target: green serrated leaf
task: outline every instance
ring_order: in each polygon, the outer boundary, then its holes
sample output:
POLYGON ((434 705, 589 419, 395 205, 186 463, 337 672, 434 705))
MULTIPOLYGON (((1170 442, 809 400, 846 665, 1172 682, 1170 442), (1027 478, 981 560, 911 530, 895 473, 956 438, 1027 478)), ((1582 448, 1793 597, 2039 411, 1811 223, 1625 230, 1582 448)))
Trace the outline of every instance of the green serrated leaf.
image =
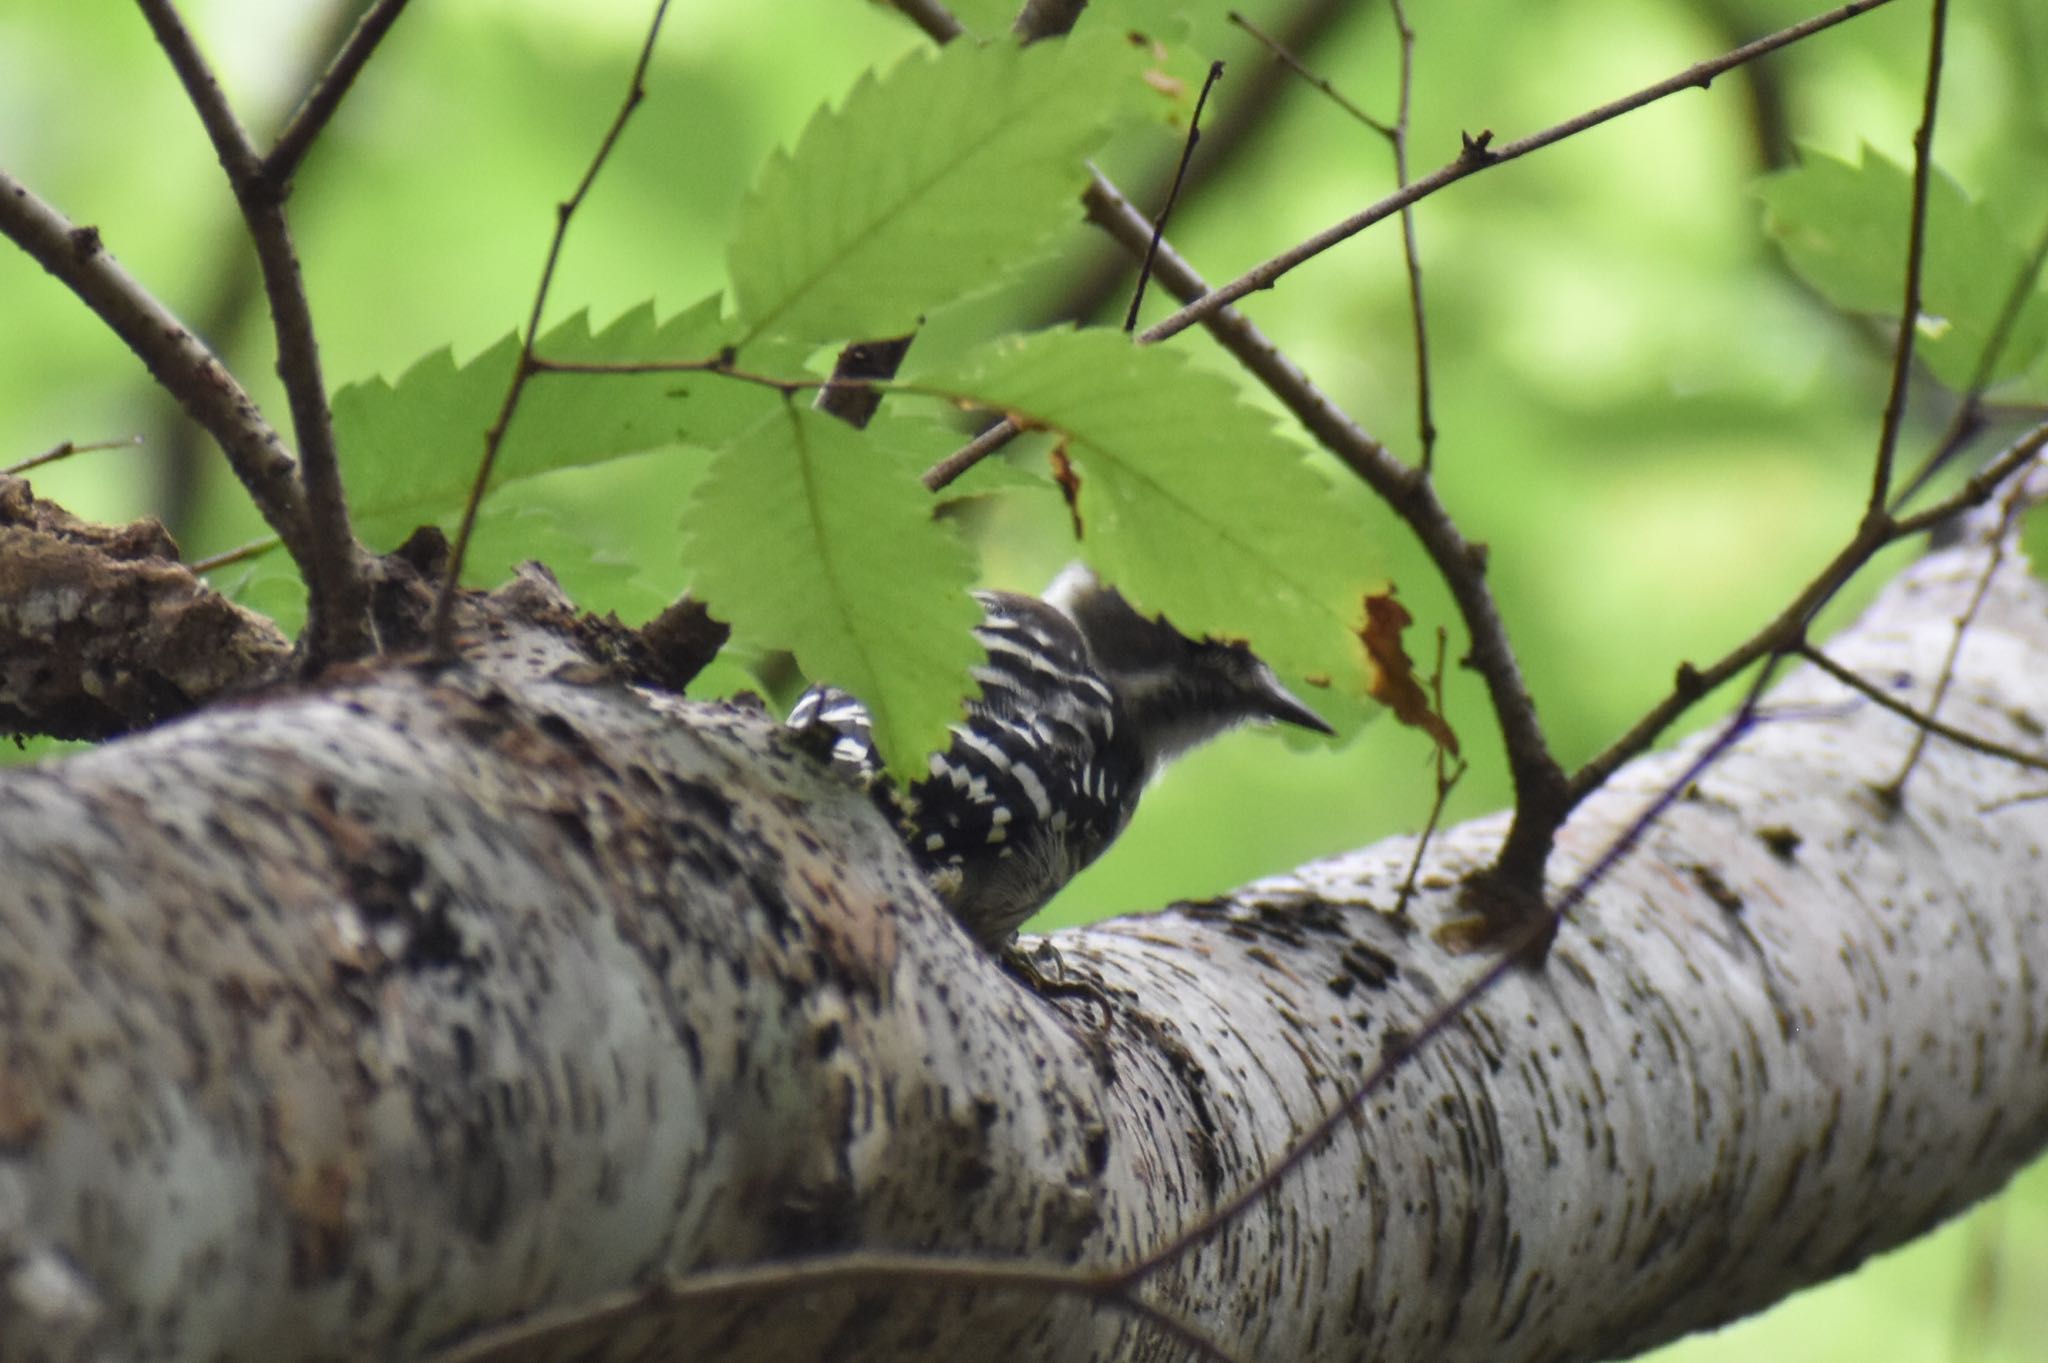
POLYGON ((684 514, 685 556, 697 567, 694 589, 744 646, 788 647, 806 674, 859 695, 869 708, 876 744, 892 771, 906 780, 923 774, 923 756, 943 744, 947 725, 959 717, 971 666, 983 656, 971 633, 980 613, 969 592, 972 558, 949 528, 932 520, 930 498, 918 480, 930 448, 899 449, 886 422, 864 432, 792 403, 720 451, 684 514))
POLYGON ((1141 92, 1138 54, 1117 35, 1107 32, 1018 48, 1011 42, 959 40, 930 55, 911 55, 885 75, 865 74, 838 110, 821 110, 791 152, 773 155, 740 210, 728 257, 734 295, 746 338, 775 335, 819 341, 907 333, 926 310, 999 284, 1034 259, 1056 232, 1079 217, 1078 196, 1087 179, 1084 157, 1107 137, 1141 92))
MULTIPOLYGON (((1767 208, 1767 230, 1777 239, 1793 269, 1837 306, 1849 311, 1896 317, 1902 298, 1911 179, 1908 169, 1867 147, 1855 164, 1805 148, 1798 166, 1765 179, 1757 189, 1767 208)), ((1984 206, 1938 169, 1930 178, 1918 353, 1940 381, 1957 390, 1970 382, 2025 257, 1984 206)), ((2026 371, 2048 349, 2048 298, 2037 281, 1991 374, 1992 383, 2026 371)))
POLYGON ((1301 449, 1278 433, 1271 418, 1241 401, 1229 382, 1198 369, 1173 350, 1135 347, 1118 332, 1049 332, 993 345, 948 371, 918 374, 908 382, 1013 413, 1060 433, 1074 476, 1083 556, 1145 609, 1163 611, 1184 631, 1249 638, 1284 677, 1326 677, 1339 695, 1362 696, 1369 678, 1356 632, 1364 623, 1362 597, 1381 585, 1359 509, 1304 463, 1301 449))
MULTIPOLYGON (((446 348, 423 358, 392 384, 380 378, 343 387, 334 394, 333 412, 351 508, 359 533, 371 547, 388 550, 423 522, 450 524, 463 505, 486 435, 501 405, 518 356, 517 337, 509 336, 461 366, 446 348)), ((703 374, 540 374, 531 380, 501 449, 493 486, 677 443, 717 445, 772 410, 779 400, 769 389, 703 374)), ((536 350, 550 359, 585 363, 707 359, 717 355, 730 338, 715 295, 662 323, 650 304, 632 309, 595 334, 581 312, 544 334, 536 350)), ((798 356, 785 346, 757 362, 784 365, 796 373, 798 356)))

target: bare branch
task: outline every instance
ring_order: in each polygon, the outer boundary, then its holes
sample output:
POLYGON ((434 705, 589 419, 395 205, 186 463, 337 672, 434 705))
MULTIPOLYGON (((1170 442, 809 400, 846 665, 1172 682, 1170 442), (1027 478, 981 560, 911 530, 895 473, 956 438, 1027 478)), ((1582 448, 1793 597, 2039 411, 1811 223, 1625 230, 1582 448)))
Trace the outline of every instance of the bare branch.
POLYGON ((1077 22, 1088 0, 1026 0, 1012 24, 1012 32, 1026 43, 1067 34, 1077 22))
MULTIPOLYGON (((2025 480, 2019 480, 2009 489, 1983 568, 1965 609, 1956 621, 1926 707, 1930 726, 1939 711, 1954 677, 1960 651, 1990 589, 1993 577, 2003 565, 2013 523, 2028 504, 2025 494, 2025 480)), ((1884 792, 1895 802, 1902 798, 1905 785, 1920 760, 1929 730, 1928 724, 1916 729, 1913 741, 1899 772, 1884 792)))
POLYGON ((172 0, 136 0, 210 136, 243 215, 262 269, 278 352, 278 372, 286 390, 302 462, 299 473, 306 504, 305 556, 299 560, 309 591, 308 666, 359 657, 373 648, 359 548, 351 531, 309 301, 283 207, 289 185, 271 179, 172 0))
POLYGON ((141 359, 157 382, 218 442, 260 514, 285 543, 304 573, 312 555, 307 542, 306 511, 293 460, 254 403, 212 351, 118 264, 104 248, 97 228, 75 225, 15 179, 0 170, 0 230, 80 298, 141 359))
POLYGON ((890 4, 937 43, 943 45, 964 32, 964 27, 939 0, 887 0, 890 4))
POLYGON ((1153 264, 1167 222, 1176 204, 1196 147, 1201 139, 1200 121, 1210 93, 1225 71, 1221 60, 1211 63, 1190 119, 1181 154, 1164 203, 1153 223, 1151 238, 1141 261, 1138 278, 1127 312, 1123 328, 1127 333, 1134 331, 1153 264))
POLYGON ((1940 438, 1891 505, 1895 515, 1980 428, 1987 415, 1982 397, 2007 348, 2021 312, 2034 293, 2048 260, 2048 221, 2044 225, 2010 285, 1965 390, 1940 438))
POLYGON ((1923 733, 1930 733, 1968 749, 2004 759, 2024 768, 2048 772, 2048 758, 2021 752, 2006 745, 1995 743, 1941 722, 1931 712, 1908 705, 1835 661, 1816 646, 1805 644, 1798 651, 1800 656, 1843 684, 1884 708, 1911 722, 1923 733))
POLYGON ((372 54, 406 7, 408 0, 378 0, 365 13, 323 73, 319 76, 263 161, 262 172, 278 186, 292 181, 303 159, 326 126, 372 54))
POLYGON ((68 439, 40 454, 0 470, 0 475, 18 476, 34 469, 61 461, 77 454, 110 449, 139 447, 144 443, 140 435, 117 439, 80 444, 68 439))
POLYGON ((1808 585, 1764 627, 1705 669, 1682 663, 1672 691, 1623 735, 1571 776, 1567 798, 1574 806, 1601 785, 1623 762, 1647 749, 1690 706, 1761 658, 1801 651, 1806 629, 1816 613, 1880 548, 1926 530, 1961 511, 1983 504, 2002 482, 2048 447, 2048 424, 2042 424, 2004 451, 1954 496, 1910 518, 1864 517, 1855 534, 1808 585))
MULTIPOLYGON (((1484 577, 1485 549, 1464 538, 1426 476, 1402 463, 1353 421, 1241 313, 1225 306, 1201 318, 1212 335, 1298 419, 1312 436, 1378 493, 1418 538, 1454 597, 1471 641, 1469 663, 1484 679, 1502 736, 1516 795, 1516 815, 1502 859, 1513 878, 1537 875, 1564 807, 1565 776, 1547 745, 1505 627, 1484 577)), ((1134 254, 1144 251, 1150 237, 1149 223, 1099 172, 1084 197, 1090 218, 1134 254)), ((1183 299, 1208 296, 1207 284, 1168 243, 1162 242, 1154 271, 1162 286, 1183 299)))
POLYGON ((519 359, 495 420, 485 435, 484 446, 468 495, 429 626, 430 648, 435 657, 453 657, 453 606, 464 561, 480 507, 506 434, 528 382, 538 371, 534 351, 545 306, 570 222, 602 170, 633 112, 645 98, 645 78, 668 6, 668 0, 658 0, 624 98, 571 197, 557 206, 556 220, 524 334, 519 359))
POLYGON ((1288 271, 1379 221, 1471 174, 1522 157, 1690 87, 1706 88, 1715 77, 1763 55, 1887 4, 1892 0, 1855 0, 1737 49, 1721 57, 1701 62, 1660 82, 1500 148, 1490 148, 1491 133, 1469 136, 1459 156, 1447 165, 1206 294, 1142 334, 1140 340, 1150 344, 1171 337, 1252 291, 1270 287, 1288 271))
MULTIPOLYGON (((1427 322, 1413 206, 1401 210, 1405 270, 1407 276, 1416 361, 1418 438, 1420 443, 1419 465, 1426 474, 1432 470, 1437 429, 1433 415, 1427 322)), ((1407 184, 1409 176, 1407 149, 1413 88, 1413 62, 1415 35, 1405 17, 1402 0, 1388 0, 1399 37, 1400 58, 1397 114, 1391 139, 1398 186, 1407 184)))
POLYGON ((1006 416, 991 426, 962 448, 940 461, 922 475, 922 481, 928 490, 936 492, 947 486, 967 471, 1023 433, 1023 426, 1014 418, 1006 416))
MULTIPOLYGON (((1316 88, 1363 125, 1388 141, 1394 158, 1397 187, 1408 184, 1407 140, 1413 84, 1414 33, 1407 23, 1400 0, 1388 0, 1399 39, 1400 65, 1397 120, 1390 124, 1374 118, 1336 89, 1327 78, 1313 72, 1290 49, 1234 10, 1229 19, 1269 49, 1283 65, 1316 88)), ((1404 256, 1416 357, 1419 465, 1426 472, 1432 469, 1436 429, 1432 413, 1426 320, 1413 205, 1401 208, 1404 256)))
POLYGON ((1891 375, 1884 408, 1867 513, 1873 517, 1884 517, 1891 492, 1893 465, 1905 406, 1920 313, 1927 207, 1927 192, 1932 166, 1932 143, 1942 67, 1948 0, 1933 0, 1927 71, 1921 121, 1914 136, 1915 157, 1910 200, 1904 295, 1894 347, 1891 375))
MULTIPOLYGON (((1396 918, 1406 918, 1408 904, 1415 894, 1417 882, 1429 844, 1437 829, 1451 793, 1468 769, 1469 763, 1461 757, 1454 761, 1440 741, 1432 753, 1435 781, 1435 790, 1429 814, 1417 840, 1415 850, 1397 897, 1393 913, 1396 918)), ((1443 680, 1448 641, 1447 631, 1440 625, 1436 631, 1437 653, 1430 681, 1431 698, 1434 712, 1441 717, 1445 712, 1443 680)))

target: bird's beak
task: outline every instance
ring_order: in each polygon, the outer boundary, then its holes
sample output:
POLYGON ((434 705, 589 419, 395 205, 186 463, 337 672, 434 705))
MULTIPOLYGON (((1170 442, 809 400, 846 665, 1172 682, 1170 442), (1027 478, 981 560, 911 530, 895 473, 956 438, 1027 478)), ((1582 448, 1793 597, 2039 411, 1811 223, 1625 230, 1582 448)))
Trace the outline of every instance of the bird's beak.
POLYGON ((1336 732, 1321 716, 1291 692, 1268 670, 1259 689, 1265 715, 1272 720, 1286 723, 1329 736, 1334 736, 1336 732))

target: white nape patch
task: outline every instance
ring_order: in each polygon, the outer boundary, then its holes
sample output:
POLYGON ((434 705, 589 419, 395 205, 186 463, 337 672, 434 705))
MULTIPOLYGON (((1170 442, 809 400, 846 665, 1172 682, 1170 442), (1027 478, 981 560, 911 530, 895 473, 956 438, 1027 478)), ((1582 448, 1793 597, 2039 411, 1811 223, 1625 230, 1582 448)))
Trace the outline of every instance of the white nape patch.
POLYGON ((1073 602, 1084 595, 1101 587, 1100 579, 1083 561, 1075 560, 1064 567, 1041 594, 1042 599, 1063 613, 1071 615, 1073 602))

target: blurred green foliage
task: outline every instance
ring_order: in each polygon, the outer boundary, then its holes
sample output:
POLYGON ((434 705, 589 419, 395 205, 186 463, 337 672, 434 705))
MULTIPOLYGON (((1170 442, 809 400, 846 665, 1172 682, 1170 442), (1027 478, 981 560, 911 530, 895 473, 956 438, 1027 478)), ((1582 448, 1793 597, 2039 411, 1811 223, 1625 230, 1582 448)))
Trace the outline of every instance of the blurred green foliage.
MULTIPOLYGON (((1926 7, 1905 2, 1429 200, 1420 208, 1442 496, 1479 541, 1550 735, 1567 762, 1586 758, 1664 691, 1679 660, 1708 658, 1744 636, 1811 574, 1858 517, 1886 371, 1884 328, 1835 310, 1788 271, 1766 230, 1756 185, 1802 144, 1847 161, 1910 163, 1925 41, 1926 7)), ((615 108, 649 8, 645 0, 446 0, 409 11, 303 173, 292 207, 331 384, 392 379, 443 346, 466 365, 524 318, 554 215, 615 108)), ((650 75, 648 98, 570 235, 550 324, 586 309, 597 329, 652 298, 664 318, 722 286, 727 239, 757 168, 817 110, 922 41, 881 4, 789 0, 777 5, 677 6, 650 75)), ((78 221, 95 223, 122 262, 222 348, 266 410, 282 414, 262 309, 223 307, 252 265, 202 133, 136 15, 121 6, 41 5, 0 8, 0 162, 78 221)), ((1385 722, 1338 752, 1243 734, 1192 757, 1159 784, 1127 837, 1041 920, 1056 923, 1198 895, 1421 823, 1431 798, 1424 738, 1385 722)), ((1455 156, 1462 131, 1530 132, 1807 14, 1786 0, 1410 4, 1418 39, 1410 159, 1417 175, 1455 156)), ((167 465, 177 418, 136 364, 63 290, 20 256, 0 250, 0 465, 60 443, 145 433, 148 449, 91 454, 36 474, 36 488, 81 514, 109 520, 165 509, 189 555, 212 554, 261 532, 215 456, 167 465)), ((1203 150, 1230 148, 1183 202, 1171 235, 1211 279, 1224 279, 1386 192, 1392 176, 1385 144, 1305 87, 1259 84, 1268 59, 1211 4, 1097 0, 1089 22, 1116 21, 1163 44, 1161 71, 1185 80, 1212 56, 1228 60, 1203 150), (1237 118, 1257 128, 1234 147, 1220 129, 1237 118)), ((1735 1330, 1673 1347, 1670 1360, 2032 1359, 2048 1329, 2039 1295, 2005 1289, 2048 1269, 2048 1176, 2036 1169, 2020 1192, 1953 1229, 1735 1330)), ((534 477, 507 489, 482 562, 554 561, 584 600, 641 617, 685 585, 677 522, 704 460, 658 452, 534 477)), ((1990 0, 1954 14, 1938 160, 2001 241, 2030 243, 2048 214, 2048 8, 2029 0, 1990 0)), ((1388 223, 1299 270, 1245 306, 1338 401, 1403 455, 1417 453, 1412 346, 1397 231, 1388 223)), ((190 11, 248 121, 267 127, 295 89, 322 7, 213 0, 190 11)), ((1068 556, 1067 510, 1055 495, 967 496, 957 510, 995 585, 1035 588, 1068 556)), ((1392 115, 1398 48, 1380 5, 1348 4, 1307 55, 1318 70, 1378 115, 1392 115)), ((929 321, 929 345, 1045 314, 1079 267, 1116 257, 1076 222, 1050 265, 929 321)), ((1490 718, 1451 629, 1449 712, 1476 764, 1451 803, 1454 818, 1498 807, 1507 797, 1490 718)), ((1435 628, 1455 623, 1443 590, 1383 515, 1359 514, 1419 626, 1410 643, 1426 666, 1435 628)), ((1102 158, 1112 176, 1135 186, 1177 151, 1171 129, 1150 126, 1122 137, 1102 158)), ((1947 414, 1944 394, 1920 386, 1901 459, 1910 469, 1947 414)), ((2040 402, 2048 377, 2037 361, 1996 395, 2040 402)), ((1296 4, 1240 3, 1267 30, 1284 31, 1296 4)), ((1901 559, 1899 550, 1832 610, 1838 621, 1901 559)), ((1173 342, 1197 364, 1232 372, 1206 339, 1173 342)), ((458 427, 435 455, 457 470, 473 455, 458 427)), ((1009 3, 973 0, 962 14, 1001 15, 1009 3)))

